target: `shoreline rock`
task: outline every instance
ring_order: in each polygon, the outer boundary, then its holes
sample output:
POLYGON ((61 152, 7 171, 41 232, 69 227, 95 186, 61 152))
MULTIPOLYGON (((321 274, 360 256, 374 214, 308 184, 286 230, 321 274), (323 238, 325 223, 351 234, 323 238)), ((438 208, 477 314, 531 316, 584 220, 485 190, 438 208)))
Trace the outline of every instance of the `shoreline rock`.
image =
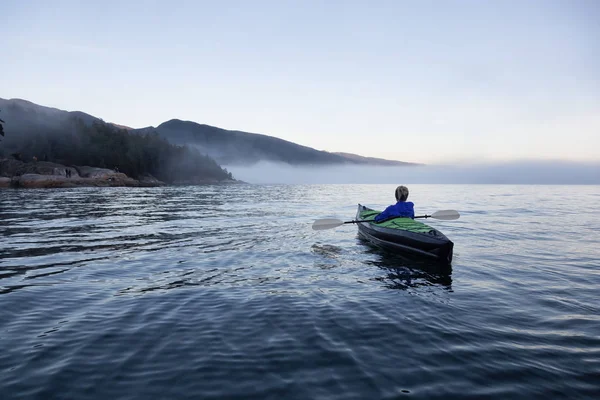
MULTIPOLYGON (((0 188, 63 188, 86 187, 154 187, 171 186, 150 175, 141 176, 139 180, 130 177, 125 174, 108 169, 85 166, 66 166, 55 163, 40 161, 27 163, 17 160, 5 158, 0 158, 0 188)), ((173 182, 172 186, 187 185, 216 184, 238 184, 246 182, 234 180, 219 181, 212 179, 191 179, 173 182)))
POLYGON ((123 174, 121 177, 99 178, 91 178, 73 177, 69 178, 57 175, 25 174, 20 176, 16 176, 11 179, 11 186, 15 188, 61 188, 84 187, 137 187, 141 186, 138 181, 123 174))

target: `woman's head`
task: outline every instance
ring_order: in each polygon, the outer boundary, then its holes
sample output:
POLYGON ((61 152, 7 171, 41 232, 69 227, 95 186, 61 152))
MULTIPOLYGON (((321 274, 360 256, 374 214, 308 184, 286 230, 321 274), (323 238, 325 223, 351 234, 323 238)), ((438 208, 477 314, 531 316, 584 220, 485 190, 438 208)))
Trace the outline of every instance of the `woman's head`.
POLYGON ((409 191, 407 187, 403 186, 398 186, 395 191, 395 197, 397 201, 402 201, 402 202, 407 200, 409 193, 409 191))

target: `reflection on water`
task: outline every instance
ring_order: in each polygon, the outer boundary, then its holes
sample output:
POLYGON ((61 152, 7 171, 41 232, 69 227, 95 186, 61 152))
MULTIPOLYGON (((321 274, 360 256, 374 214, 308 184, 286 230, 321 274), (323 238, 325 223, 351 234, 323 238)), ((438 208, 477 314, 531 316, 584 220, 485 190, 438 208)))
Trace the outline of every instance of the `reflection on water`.
POLYGON ((440 288, 451 291, 452 279, 452 267, 418 256, 398 254, 376 247, 359 235, 356 235, 356 244, 360 250, 359 256, 342 247, 330 244, 316 243, 311 246, 311 253, 316 256, 314 263, 315 267, 325 270, 337 268, 359 262, 365 271, 374 271, 374 266, 385 273, 369 279, 381 282, 385 288, 406 290, 410 288, 415 289, 423 286, 440 288))
POLYGON ((355 398, 359 399, 398 398, 407 394, 419 398, 455 398, 467 395, 478 398, 590 398, 597 393, 600 358, 598 287, 598 188, 577 187, 567 204, 556 196, 557 188, 421 185, 410 188, 423 212, 456 208, 455 199, 461 198, 461 220, 434 223, 455 242, 456 255, 452 267, 379 249, 357 235, 356 225, 318 232, 311 230, 313 220, 320 217, 354 218, 357 203, 385 207, 393 187, 372 185, 258 186, 207 186, 168 188, 84 188, 61 190, 0 190, 0 398, 155 398, 158 392, 163 398, 355 398))
POLYGON ((422 286, 439 286, 451 291, 452 277, 451 279, 452 269, 451 265, 446 265, 421 257, 405 254, 393 253, 387 250, 378 248, 361 236, 357 234, 357 242, 365 248, 364 253, 374 257, 365 260, 365 264, 377 266, 383 270, 385 275, 374 278, 374 279, 383 283, 385 288, 398 289, 416 288, 422 286))
POLYGON ((311 248, 312 253, 319 257, 316 262, 315 260, 314 266, 323 269, 329 269, 337 267, 341 265, 341 257, 343 253, 343 249, 337 246, 329 244, 313 244, 311 248))

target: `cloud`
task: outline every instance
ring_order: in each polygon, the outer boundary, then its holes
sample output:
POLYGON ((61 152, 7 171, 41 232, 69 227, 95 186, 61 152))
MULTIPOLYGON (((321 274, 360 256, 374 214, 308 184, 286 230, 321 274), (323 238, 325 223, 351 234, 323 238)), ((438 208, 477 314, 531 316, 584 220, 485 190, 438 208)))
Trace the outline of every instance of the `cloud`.
POLYGON ((410 183, 453 184, 600 184, 600 162, 592 163, 581 163, 558 161, 522 161, 490 164, 440 165, 409 167, 340 166, 297 167, 286 164, 263 162, 248 167, 234 166, 225 166, 236 178, 251 183, 320 184, 348 184, 352 183, 359 184, 371 183, 382 184, 410 183))

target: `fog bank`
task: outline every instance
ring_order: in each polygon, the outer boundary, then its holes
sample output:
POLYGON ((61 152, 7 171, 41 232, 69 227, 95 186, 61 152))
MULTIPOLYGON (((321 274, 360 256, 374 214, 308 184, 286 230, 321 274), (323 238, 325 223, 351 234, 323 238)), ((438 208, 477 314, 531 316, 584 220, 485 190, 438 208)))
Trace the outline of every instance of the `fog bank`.
POLYGON ((504 163, 459 165, 441 165, 397 167, 356 166, 298 167, 280 163, 261 162, 252 166, 225 166, 236 178, 251 183, 319 184, 375 183, 380 184, 411 183, 423 183, 438 184, 442 183, 459 184, 600 184, 600 162, 586 163, 547 161, 524 161, 504 163))

